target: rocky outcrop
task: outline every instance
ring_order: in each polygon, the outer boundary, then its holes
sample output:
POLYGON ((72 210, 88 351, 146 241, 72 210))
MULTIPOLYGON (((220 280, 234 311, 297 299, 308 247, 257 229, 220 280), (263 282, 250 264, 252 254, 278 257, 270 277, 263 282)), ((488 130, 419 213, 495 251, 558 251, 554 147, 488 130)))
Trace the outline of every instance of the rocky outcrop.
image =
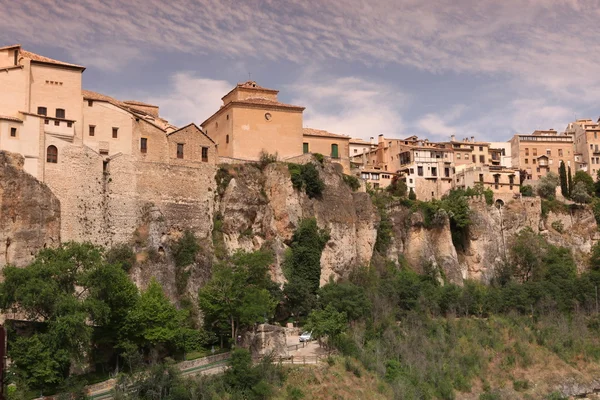
POLYGON ((30 262, 41 248, 56 246, 60 241, 60 203, 48 187, 37 180, 23 170, 24 159, 21 155, 0 151, 0 267, 9 264, 23 266, 30 262))
POLYGON ((321 168, 320 174, 326 185, 322 199, 310 199, 302 192, 293 187, 287 165, 280 163, 268 164, 263 171, 253 165, 240 165, 228 167, 229 173, 232 177, 224 192, 219 205, 219 212, 222 219, 222 230, 224 242, 227 252, 231 254, 239 249, 250 251, 266 246, 274 250, 276 261, 272 271, 273 278, 280 283, 284 280, 281 267, 285 251, 295 229, 303 218, 315 217, 319 226, 328 230, 330 238, 322 254, 321 261, 322 266, 321 283, 327 282, 330 276, 337 277, 346 275, 355 266, 368 264, 372 255, 378 221, 378 216, 367 193, 353 193, 345 183, 335 165, 327 163, 321 168))
POLYGON ((241 345, 246 348, 249 349, 253 357, 262 357, 266 356, 281 357, 287 357, 288 355, 285 329, 283 327, 269 324, 260 324, 252 331, 246 332, 242 340, 241 345))

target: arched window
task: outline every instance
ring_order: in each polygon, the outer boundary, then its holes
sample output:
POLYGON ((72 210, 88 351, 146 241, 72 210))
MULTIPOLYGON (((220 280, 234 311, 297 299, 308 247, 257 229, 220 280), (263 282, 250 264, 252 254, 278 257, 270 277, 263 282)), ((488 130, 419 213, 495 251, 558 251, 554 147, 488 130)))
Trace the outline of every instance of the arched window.
POLYGON ((54 145, 50 145, 47 149, 47 163, 57 163, 58 154, 58 150, 57 149, 54 145))

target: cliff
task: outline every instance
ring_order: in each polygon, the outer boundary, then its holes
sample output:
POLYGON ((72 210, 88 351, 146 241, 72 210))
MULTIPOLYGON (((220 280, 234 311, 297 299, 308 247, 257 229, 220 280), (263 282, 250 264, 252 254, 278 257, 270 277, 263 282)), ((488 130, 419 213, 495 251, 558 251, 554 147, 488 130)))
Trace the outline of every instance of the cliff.
POLYGON ((0 267, 9 264, 23 266, 30 262, 39 250, 48 246, 56 245, 60 240, 60 203, 48 187, 37 180, 23 170, 24 160, 22 156, 11 153, 0 151, 0 267))

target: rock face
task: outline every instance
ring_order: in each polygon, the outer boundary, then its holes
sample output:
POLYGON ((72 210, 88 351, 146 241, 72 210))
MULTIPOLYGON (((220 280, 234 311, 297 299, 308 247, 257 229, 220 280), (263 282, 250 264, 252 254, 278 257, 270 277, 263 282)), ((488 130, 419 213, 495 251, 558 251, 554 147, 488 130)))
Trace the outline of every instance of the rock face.
POLYGON ((377 232, 378 216, 367 193, 353 193, 343 181, 335 165, 325 163, 321 172, 321 176, 326 186, 321 200, 310 199, 303 193, 295 189, 292 185, 287 165, 278 163, 268 165, 263 171, 252 165, 235 166, 229 169, 232 178, 224 191, 219 206, 224 244, 229 255, 239 249, 250 251, 266 246, 274 250, 276 261, 272 274, 276 281, 283 282, 284 278, 280 268, 287 245, 300 221, 304 218, 315 217, 319 226, 328 230, 331 237, 322 254, 321 261, 322 266, 321 283, 327 282, 330 276, 337 277, 346 275, 352 267, 359 265, 367 265, 371 258, 377 232))
POLYGON ((11 153, 0 151, 0 267, 9 264, 23 266, 29 263, 41 248, 56 246, 60 241, 60 203, 48 187, 23 171, 24 160, 22 156, 11 153))
POLYGON ((269 355, 276 357, 287 357, 288 355, 285 329, 283 327, 266 324, 262 324, 257 326, 254 331, 246 332, 245 336, 242 339, 242 346, 249 349, 253 357, 261 357, 269 355))

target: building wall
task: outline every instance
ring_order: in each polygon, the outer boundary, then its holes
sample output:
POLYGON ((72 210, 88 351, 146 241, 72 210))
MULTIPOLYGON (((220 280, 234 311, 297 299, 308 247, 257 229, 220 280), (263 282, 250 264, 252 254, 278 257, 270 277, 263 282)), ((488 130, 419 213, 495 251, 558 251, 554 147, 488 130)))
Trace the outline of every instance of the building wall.
POLYGON ((217 163, 216 147, 214 143, 193 125, 192 125, 168 135, 167 138, 170 162, 173 163, 185 164, 191 162, 203 163, 205 162, 214 165, 217 163), (177 159, 177 144, 184 144, 184 150, 183 159, 177 159), (207 161, 203 161, 202 156, 202 148, 206 148, 208 153, 207 161))
POLYGON ((234 157, 233 152, 234 149, 233 144, 233 126, 234 122, 232 109, 230 108, 214 118, 207 124, 202 127, 204 131, 217 145, 217 152, 220 157, 234 157), (229 141, 227 138, 229 135, 229 141))
POLYGON ((232 91, 226 95, 223 99, 223 103, 226 104, 232 101, 241 100, 245 100, 253 98, 259 98, 268 100, 273 101, 278 101, 277 95, 277 91, 256 89, 257 88, 247 88, 238 86, 232 91))
POLYGON ((496 170, 485 167, 470 167, 456 174, 455 186, 464 189, 469 188, 473 188, 480 184, 486 189, 490 189, 496 194, 507 194, 509 193, 516 194, 520 193, 520 179, 518 171, 508 170, 496 170), (499 178, 496 183, 496 176, 499 178), (511 182, 511 175, 512 177, 512 185, 511 182))
POLYGON ((77 121, 74 123, 76 136, 81 134, 82 130, 82 72, 79 70, 57 66, 49 66, 35 63, 31 63, 31 96, 29 112, 36 113, 38 107, 46 107, 48 116, 54 117, 56 109, 60 108, 65 110, 65 118, 77 121))
MULTIPOLYGON (((234 106, 231 110, 233 120, 232 132, 229 144, 232 148, 231 157, 250 160, 258 160, 262 151, 273 153, 277 152, 278 158, 282 160, 302 154, 303 137, 302 132, 302 112, 248 108, 234 106), (272 116, 270 120, 266 120, 265 115, 268 111, 272 116)), ((221 155, 221 142, 219 142, 219 155, 221 155)))
POLYGON ((559 170, 561 161, 565 162, 566 166, 570 166, 574 169, 574 158, 573 141, 567 136, 562 135, 556 136, 515 135, 511 140, 512 150, 512 166, 521 170, 525 170, 532 180, 537 180, 544 176, 549 172, 559 173, 559 170), (547 167, 539 164, 539 158, 541 155, 547 155, 548 159, 548 163, 547 167))
POLYGON ((350 151, 348 138, 336 137, 327 137, 311 135, 303 135, 303 143, 308 143, 309 151, 311 153, 320 153, 327 157, 332 157, 332 145, 337 143, 338 149, 338 158, 331 158, 331 161, 341 164, 346 174, 350 173, 350 160, 348 156, 350 151))
POLYGON ((133 150, 133 125, 134 119, 132 115, 128 112, 107 102, 99 101, 93 101, 91 107, 87 101, 83 101, 83 131, 82 133, 83 143, 97 152, 103 149, 108 149, 108 155, 111 156, 118 153, 128 154, 132 154, 133 150), (117 138, 112 138, 112 131, 113 127, 118 128, 117 138), (90 136, 90 126, 95 126, 94 132, 94 136, 90 136))
POLYGON ((0 120, 0 149, 20 154, 24 156, 24 171, 32 175, 37 178, 39 176, 40 142, 40 138, 41 122, 40 118, 34 116, 22 115, 23 121, 22 123, 10 121, 0 120), (12 127, 17 128, 17 137, 11 137, 10 133, 12 127))
MULTIPOLYGON (((23 68, 12 68, 0 71, 0 115, 17 117, 19 111, 28 111, 28 92, 29 60, 23 60, 21 64, 24 64, 23 68)), ((0 67, 13 67, 13 50, 9 51, 0 51, 0 67)))

